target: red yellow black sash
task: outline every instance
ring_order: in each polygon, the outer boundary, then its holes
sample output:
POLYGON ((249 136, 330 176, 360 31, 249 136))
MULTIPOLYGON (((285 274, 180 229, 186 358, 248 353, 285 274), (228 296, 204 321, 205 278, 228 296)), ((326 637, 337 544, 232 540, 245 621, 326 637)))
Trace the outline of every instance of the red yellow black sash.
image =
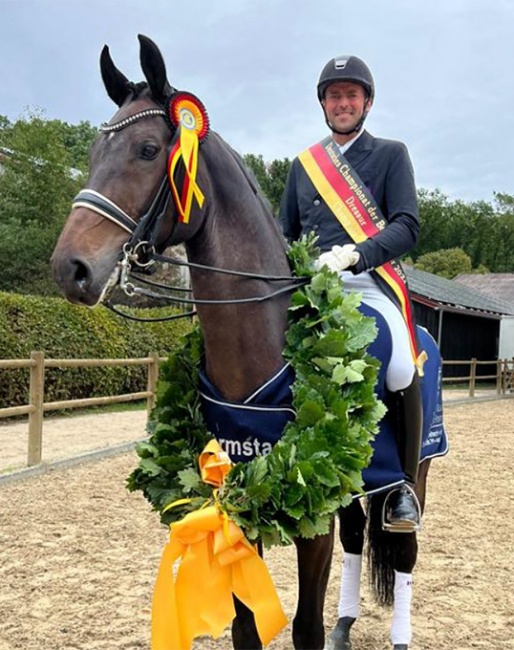
MULTIPOLYGON (((314 145, 300 154, 299 159, 311 181, 329 208, 355 243, 360 243, 384 229, 387 223, 372 195, 330 137, 314 145)), ((420 355, 418 350, 413 312, 408 292, 406 276, 400 264, 394 259, 372 271, 381 286, 397 303, 403 315, 409 331, 412 355, 420 374, 426 355, 423 351, 420 355)))

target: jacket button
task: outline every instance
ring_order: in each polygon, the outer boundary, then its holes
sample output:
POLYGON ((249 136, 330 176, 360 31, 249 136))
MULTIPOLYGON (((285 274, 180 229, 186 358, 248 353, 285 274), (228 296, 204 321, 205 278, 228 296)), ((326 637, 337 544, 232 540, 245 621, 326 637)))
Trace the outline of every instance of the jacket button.
POLYGON ((318 207, 321 203, 321 201, 320 200, 316 198, 313 202, 314 206, 318 207))

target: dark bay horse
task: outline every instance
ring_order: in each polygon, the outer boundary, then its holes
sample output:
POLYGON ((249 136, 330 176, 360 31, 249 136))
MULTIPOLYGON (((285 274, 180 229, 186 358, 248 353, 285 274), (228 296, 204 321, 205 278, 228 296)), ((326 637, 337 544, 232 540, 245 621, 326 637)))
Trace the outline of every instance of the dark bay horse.
MULTIPOLYGON (((214 132, 200 146, 197 181, 206 198, 202 208, 195 202, 188 223, 179 223, 172 204, 156 228, 155 246, 157 250, 185 241, 196 305, 205 345, 205 370, 210 380, 227 400, 242 401, 283 366, 283 352, 289 297, 285 295, 261 302, 203 305, 202 300, 232 300, 264 295, 270 292, 269 283, 263 280, 213 273, 203 267, 208 266, 288 278, 290 273, 284 242, 273 214, 235 152, 214 132)), ((149 39, 140 35, 141 63, 147 82, 133 84, 113 64, 107 48, 101 54, 101 72, 108 94, 119 107, 110 123, 112 128, 101 132, 91 149, 88 188, 95 206, 75 207, 70 214, 54 251, 52 261, 54 277, 67 298, 75 303, 91 306, 99 303, 117 276, 122 250, 129 238, 130 221, 138 222, 149 210, 165 179, 171 132, 162 110, 166 98, 172 93, 161 54, 149 39), (112 204, 115 215, 105 216, 112 204)), ((296 541, 299 583, 298 605, 293 624, 293 647, 306 650, 322 649, 324 645, 323 606, 333 545, 333 534, 296 541)), ((239 649, 262 648, 250 611, 238 603, 233 632, 234 647, 239 649)))
MULTIPOLYGON (((283 350, 289 300, 287 291, 258 302, 231 302, 270 294, 270 283, 263 276, 273 276, 284 287, 291 275, 284 242, 270 208, 237 154, 214 132, 200 145, 196 181, 206 198, 202 205, 194 200, 188 220, 179 219, 173 202, 165 199, 168 188, 167 165, 172 136, 164 106, 175 89, 169 84, 162 55, 152 41, 139 35, 142 68, 147 82, 132 83, 115 67, 106 46, 101 53, 101 73, 108 95, 119 108, 107 126, 103 126, 91 149, 88 188, 80 194, 60 236, 52 257, 53 275, 68 300, 91 307, 102 302, 123 273, 122 262, 128 241, 133 251, 139 241, 148 239, 157 253, 172 245, 185 242, 195 303, 205 343, 205 373, 226 400, 242 401, 283 366, 283 350), (256 275, 252 278, 214 273, 207 266, 256 275)), ((293 642, 296 649, 317 650, 324 648, 323 608, 333 548, 334 530, 330 534, 312 539, 296 539, 298 570, 298 602, 293 624, 293 642)), ((383 533, 380 527, 381 494, 369 499, 370 543, 374 588, 382 604, 393 602, 394 570, 410 574, 417 558, 416 535, 383 533)), ((366 517, 357 500, 339 512, 342 545, 347 553, 362 554, 366 517)), ((234 649, 262 649, 251 612, 238 601, 232 631, 234 649)), ((337 650, 350 650, 349 629, 355 617, 341 616, 327 647, 337 650)), ((428 460, 421 470, 417 492, 423 506, 428 460)), ((395 650, 405 650, 408 645, 396 643, 395 650)))

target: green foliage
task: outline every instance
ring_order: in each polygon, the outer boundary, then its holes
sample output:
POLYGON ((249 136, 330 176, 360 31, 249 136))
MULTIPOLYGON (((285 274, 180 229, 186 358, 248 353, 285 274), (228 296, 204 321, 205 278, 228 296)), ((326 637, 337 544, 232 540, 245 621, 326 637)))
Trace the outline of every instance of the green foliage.
POLYGON ((451 249, 436 251, 420 256, 414 266, 419 269, 449 279, 451 279, 462 273, 468 274, 472 272, 471 258, 461 248, 453 248, 451 249))
POLYGON ((88 169, 89 155, 89 150, 94 140, 99 132, 97 128, 92 126, 88 121, 80 121, 78 125, 70 125, 70 123, 54 120, 49 123, 54 125, 59 132, 64 146, 70 158, 71 165, 75 170, 79 170, 86 174, 88 169))
POLYGON ((87 151, 91 139, 96 131, 86 121, 75 127, 57 120, 48 121, 39 113, 30 113, 11 124, 6 118, 0 124, 0 145, 4 152, 0 177, 0 258, 2 262, 2 273, 0 277, 0 290, 24 293, 57 294, 56 288, 51 278, 49 259, 70 208, 72 200, 84 183, 85 177, 79 170, 85 171, 87 164, 87 151))
POLYGON ((491 272, 514 272, 514 197, 499 193, 495 193, 495 206, 483 201, 467 203, 461 200, 451 201, 438 190, 426 190, 421 189, 418 193, 421 227, 420 239, 412 254, 415 262, 425 254, 438 251, 458 248, 463 250, 471 260, 471 272, 486 268, 491 272))
MULTIPOLYGON (((349 502, 351 493, 362 489, 362 469, 368 465, 372 451, 370 444, 386 409, 374 394, 379 362, 367 355, 366 349, 376 336, 374 321, 357 312, 358 296, 344 294, 339 276, 325 268, 315 273, 313 261, 318 253, 311 238, 294 244, 290 252, 291 265, 296 275, 310 277, 310 283, 296 291, 292 296, 284 357, 290 360, 296 376, 292 389, 297 418, 287 425, 281 439, 267 456, 260 456, 247 463, 238 463, 231 470, 218 494, 218 506, 241 526, 249 540, 261 539, 266 545, 291 543, 295 536, 311 537, 327 532, 332 517, 337 508, 349 502)), ((199 455, 210 438, 201 415, 197 388, 198 370, 203 348, 199 330, 188 335, 166 364, 160 385, 157 405, 151 419, 149 440, 137 447, 141 462, 128 478, 128 489, 141 490, 161 516, 162 523, 171 523, 203 504, 211 495, 211 489, 200 481, 197 464, 199 455), (183 497, 191 500, 170 509, 165 507, 183 497)))
POLYGON ((50 220, 54 221, 56 214, 62 218, 69 210, 71 198, 84 179, 76 180, 71 176, 71 155, 67 152, 57 120, 47 121, 39 114, 32 113, 16 122, 9 128, 0 130, 0 145, 10 152, 3 160, 3 172, 0 176, 0 194, 2 198, 0 205, 0 222, 5 224, 12 221, 23 226, 32 223, 48 226, 50 220))
POLYGON ((247 154, 243 158, 244 162, 253 172, 263 192, 270 203, 275 214, 278 214, 281 200, 285 187, 287 176, 292 162, 286 158, 281 160, 277 159, 270 163, 266 163, 261 155, 247 154))
MULTIPOLYGON (((0 292, 0 349, 2 359, 28 359, 33 350, 42 351, 47 358, 122 358, 145 357, 151 352, 156 352, 163 356, 173 349, 177 340, 192 327, 188 320, 180 320, 169 323, 140 323, 127 321, 105 309, 90 310, 73 305, 61 299, 26 296, 0 292)), ((136 392, 146 389, 147 370, 143 365, 106 368, 47 369, 45 373, 45 401, 51 401, 136 392)), ((29 374, 26 369, 0 370, 0 407, 27 404, 29 374)), ((136 310, 131 313, 154 317, 166 310, 136 310)))

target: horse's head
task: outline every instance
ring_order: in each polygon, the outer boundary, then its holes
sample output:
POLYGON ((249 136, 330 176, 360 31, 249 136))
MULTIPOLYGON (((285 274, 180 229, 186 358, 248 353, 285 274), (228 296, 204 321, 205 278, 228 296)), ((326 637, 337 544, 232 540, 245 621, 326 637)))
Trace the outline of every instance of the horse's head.
MULTIPOLYGON (((52 267, 55 280, 70 301, 88 305, 97 304, 117 280, 124 246, 129 242, 133 248, 139 241, 150 239, 151 245, 161 250, 173 240, 180 241, 193 236, 201 226, 203 215, 197 204, 192 207, 199 213, 185 228, 172 214, 167 176, 167 164, 173 132, 166 118, 166 105, 168 98, 176 92, 168 82, 162 54, 150 39, 140 35, 140 59, 146 82, 132 83, 114 66, 107 45, 103 49, 100 61, 102 77, 107 93, 119 108, 108 124, 101 127, 99 135, 91 147, 88 186, 77 197, 52 256, 52 267)), ((200 162, 198 173, 202 174, 202 166, 200 162)))

